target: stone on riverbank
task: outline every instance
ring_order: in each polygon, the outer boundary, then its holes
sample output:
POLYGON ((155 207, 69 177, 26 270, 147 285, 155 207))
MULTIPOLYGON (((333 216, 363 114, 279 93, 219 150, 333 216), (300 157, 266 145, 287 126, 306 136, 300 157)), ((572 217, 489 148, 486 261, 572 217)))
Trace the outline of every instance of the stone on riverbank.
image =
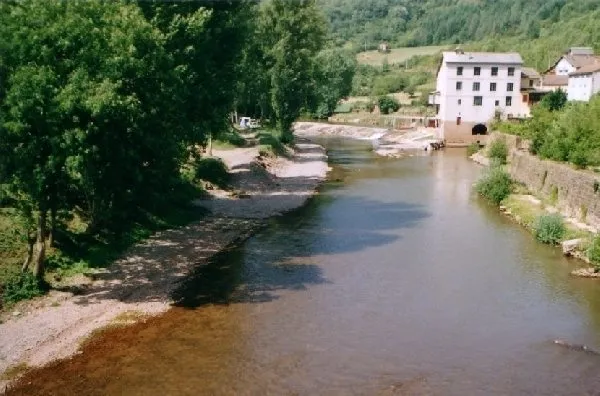
POLYGON ((561 243, 563 254, 566 256, 573 256, 576 251, 578 251, 582 242, 582 239, 578 238, 579 239, 574 239, 565 241, 561 243))
POLYGON ((596 268, 580 268, 582 269, 578 269, 571 272, 571 275, 588 278, 596 278, 600 279, 600 272, 596 272, 596 268))

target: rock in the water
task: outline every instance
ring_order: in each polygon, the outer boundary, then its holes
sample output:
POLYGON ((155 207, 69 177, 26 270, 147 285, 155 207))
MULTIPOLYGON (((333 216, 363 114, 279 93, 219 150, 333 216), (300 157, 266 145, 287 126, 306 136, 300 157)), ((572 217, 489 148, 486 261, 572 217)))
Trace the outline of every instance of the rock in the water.
POLYGON ((577 249, 580 245, 582 241, 581 239, 573 239, 566 241, 562 242, 562 250, 564 255, 569 256, 573 255, 573 254, 577 249))

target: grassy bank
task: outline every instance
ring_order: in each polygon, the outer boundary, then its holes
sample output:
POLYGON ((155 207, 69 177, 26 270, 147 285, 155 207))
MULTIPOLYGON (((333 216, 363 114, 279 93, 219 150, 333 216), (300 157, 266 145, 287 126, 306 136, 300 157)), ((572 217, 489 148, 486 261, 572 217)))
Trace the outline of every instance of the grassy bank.
MULTIPOLYGON (((507 170, 506 160, 508 153, 505 140, 497 139, 480 152, 490 160, 490 166, 484 174, 477 182, 475 186, 477 193, 498 207, 504 213, 531 232, 539 242, 552 245, 563 245, 563 249, 566 254, 579 258, 600 270, 600 237, 581 219, 570 218, 562 214, 557 206, 558 197, 554 194, 547 198, 538 198, 524 186, 512 180, 507 170), (596 253, 595 247, 599 248, 596 253), (567 241, 574 241, 566 244, 567 241)), ((585 269, 585 277, 590 273, 595 274, 594 269, 585 269)))

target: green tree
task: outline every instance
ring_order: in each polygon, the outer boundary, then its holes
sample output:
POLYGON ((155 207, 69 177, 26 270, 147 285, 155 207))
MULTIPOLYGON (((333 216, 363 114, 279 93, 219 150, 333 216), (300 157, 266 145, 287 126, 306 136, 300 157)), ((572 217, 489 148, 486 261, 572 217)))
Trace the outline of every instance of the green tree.
POLYGON ((567 94, 563 90, 559 89, 560 90, 553 91, 545 95, 541 100, 540 105, 546 108, 551 111, 555 111, 560 110, 566 105, 567 101, 567 94))
POLYGON ((58 188, 64 167, 65 153, 61 148, 65 143, 60 126, 60 116, 56 99, 57 85, 57 76, 48 66, 23 66, 17 68, 11 75, 3 104, 3 122, 0 128, 0 160, 3 164, 0 168, 6 173, 0 177, 8 183, 11 195, 16 198, 18 208, 31 225, 35 222, 35 240, 30 235, 28 254, 23 269, 27 269, 33 260, 33 274, 39 278, 43 276, 47 236, 47 217, 51 208, 56 210, 60 202, 58 188), (37 246, 34 261, 33 240, 37 246))
POLYGON ((386 114, 397 111, 400 107, 400 105, 398 101, 394 98, 386 95, 387 96, 383 96, 379 97, 378 102, 379 110, 380 108, 381 113, 386 114))
POLYGON ((352 89, 352 83, 356 68, 356 61, 351 53, 337 49, 328 49, 320 52, 316 57, 315 61, 314 94, 311 105, 313 114, 318 118, 325 118, 331 115, 335 109, 340 99, 349 95, 352 89))
POLYGON ((311 94, 315 56, 323 46, 325 35, 325 22, 323 16, 317 8, 314 0, 306 0, 289 2, 284 0, 269 0, 262 5, 259 24, 259 33, 264 47, 271 80, 271 104, 276 125, 282 142, 291 142, 293 138, 291 128, 311 94))

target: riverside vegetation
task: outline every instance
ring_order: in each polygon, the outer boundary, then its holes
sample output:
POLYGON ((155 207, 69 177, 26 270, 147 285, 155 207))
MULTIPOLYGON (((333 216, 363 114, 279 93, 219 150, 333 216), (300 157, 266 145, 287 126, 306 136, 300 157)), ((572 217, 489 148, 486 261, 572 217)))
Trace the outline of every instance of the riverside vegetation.
POLYGON ((26 0, 0 3, 0 121, 0 289, 4 304, 41 294, 50 284, 73 274, 108 264, 127 247, 157 230, 182 224, 202 215, 187 204, 202 191, 198 178, 226 185, 228 178, 222 163, 205 157, 200 147, 211 147, 212 139, 222 139, 226 145, 240 141, 229 125, 230 114, 235 110, 249 116, 263 118, 267 126, 260 139, 266 150, 278 151, 282 144, 292 142, 291 124, 301 113, 322 116, 332 113, 339 99, 349 93, 355 69, 354 55, 331 46, 327 38, 327 22, 314 1, 292 2, 273 0, 258 3, 233 1, 167 2, 75 2, 26 0))
MULTIPOLYGON (((572 163, 577 169, 589 164, 596 164, 595 159, 598 154, 598 128, 592 125, 591 119, 580 120, 569 128, 567 122, 573 122, 575 113, 581 117, 593 117, 599 102, 599 97, 594 97, 590 103, 567 103, 564 92, 558 91, 545 96, 542 102, 533 108, 533 117, 519 124, 508 122, 496 122, 494 128, 530 139, 529 152, 543 158, 572 163), (588 109, 591 113, 584 116, 583 109, 588 109), (570 155, 565 155, 564 150, 568 150, 570 155)), ((490 160, 490 167, 476 184, 475 188, 478 194, 498 206, 502 205, 517 218, 520 223, 533 232, 537 240, 543 243, 554 245, 570 239, 582 239, 580 247, 596 273, 600 272, 600 235, 567 225, 563 216, 558 213, 548 213, 544 208, 544 202, 539 209, 533 209, 532 205, 512 195, 523 188, 514 183, 505 168, 509 151, 505 138, 498 138, 491 141, 485 151, 490 160)), ((554 187, 548 199, 547 205, 553 206, 557 204, 558 190, 554 187)), ((469 154, 475 151, 476 147, 470 147, 469 154)))

